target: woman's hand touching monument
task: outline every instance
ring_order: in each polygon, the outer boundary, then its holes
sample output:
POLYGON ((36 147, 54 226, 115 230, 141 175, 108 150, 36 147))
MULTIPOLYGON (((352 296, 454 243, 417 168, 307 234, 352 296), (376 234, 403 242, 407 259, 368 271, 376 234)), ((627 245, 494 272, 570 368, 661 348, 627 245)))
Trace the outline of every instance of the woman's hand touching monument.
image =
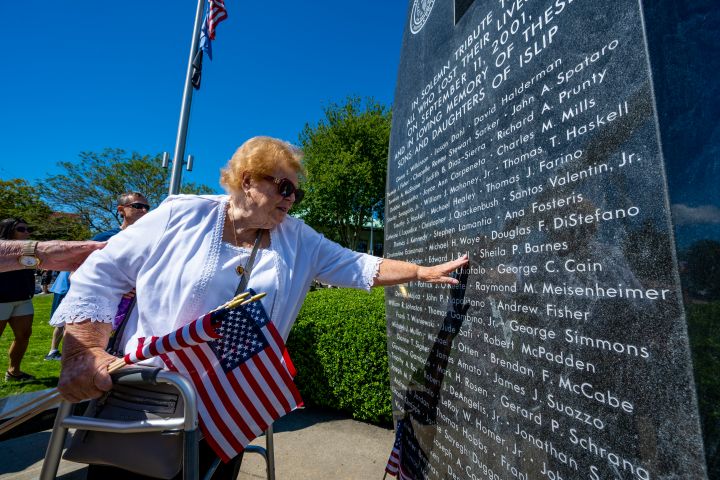
POLYGON ((413 281, 419 281, 436 284, 446 284, 455 285, 459 283, 458 280, 450 276, 452 272, 468 264, 469 260, 469 256, 466 254, 457 259, 433 266, 419 266, 411 263, 389 259, 384 259, 380 265, 378 274, 374 280, 373 286, 378 286, 393 285, 413 281))

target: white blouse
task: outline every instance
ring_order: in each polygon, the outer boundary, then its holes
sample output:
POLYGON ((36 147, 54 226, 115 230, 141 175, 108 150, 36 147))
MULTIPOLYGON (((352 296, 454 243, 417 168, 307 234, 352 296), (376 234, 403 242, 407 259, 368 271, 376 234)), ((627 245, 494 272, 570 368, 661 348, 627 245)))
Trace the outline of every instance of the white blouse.
MULTIPOLYGON (((110 239, 104 249, 94 252, 73 275, 71 288, 51 319, 51 324, 58 325, 87 319, 111 323, 123 293, 136 288, 136 306, 129 318, 122 340, 127 350, 136 348, 138 337, 161 336, 177 329, 232 298, 239 282, 235 268, 246 263, 250 250, 233 246, 221 241, 229 197, 225 195, 211 196, 178 195, 169 197, 155 210, 150 212, 133 225, 110 239)), ((280 225, 270 231, 270 247, 258 250, 248 287, 268 294, 261 302, 284 339, 287 337, 313 280, 339 286, 370 289, 383 259, 347 249, 327 239, 297 219, 287 216, 280 225)))

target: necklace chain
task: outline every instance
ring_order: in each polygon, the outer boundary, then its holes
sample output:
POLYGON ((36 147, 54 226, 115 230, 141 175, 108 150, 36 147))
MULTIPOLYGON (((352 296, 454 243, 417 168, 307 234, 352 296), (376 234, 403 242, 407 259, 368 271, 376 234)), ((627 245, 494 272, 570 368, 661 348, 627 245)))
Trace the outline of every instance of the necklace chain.
MULTIPOLYGON (((235 208, 234 204, 231 201, 230 206, 230 210, 231 220, 233 231, 234 242, 237 247, 240 247, 237 237, 236 219, 234 214, 235 208)), ((247 266, 247 261, 245 266, 237 265, 235 269, 236 273, 240 276, 242 276, 247 266)))

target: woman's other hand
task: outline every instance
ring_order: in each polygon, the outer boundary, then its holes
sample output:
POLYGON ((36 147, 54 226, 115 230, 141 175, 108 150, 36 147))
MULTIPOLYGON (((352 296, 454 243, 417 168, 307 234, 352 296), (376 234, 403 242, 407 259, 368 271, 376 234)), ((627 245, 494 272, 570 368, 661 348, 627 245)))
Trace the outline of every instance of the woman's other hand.
POLYGON ((117 358, 105 352, 111 329, 111 324, 98 322, 85 321, 85 322, 66 324, 62 360, 62 369, 58 385, 58 389, 64 399, 74 403, 89 399, 96 398, 112 388, 112 381, 107 371, 107 366, 117 358))
POLYGON ((96 250, 104 248, 107 242, 85 241, 69 241, 51 240, 39 242, 37 248, 37 256, 40 258, 42 267, 49 270, 64 271, 72 271, 77 269, 91 253, 96 250))

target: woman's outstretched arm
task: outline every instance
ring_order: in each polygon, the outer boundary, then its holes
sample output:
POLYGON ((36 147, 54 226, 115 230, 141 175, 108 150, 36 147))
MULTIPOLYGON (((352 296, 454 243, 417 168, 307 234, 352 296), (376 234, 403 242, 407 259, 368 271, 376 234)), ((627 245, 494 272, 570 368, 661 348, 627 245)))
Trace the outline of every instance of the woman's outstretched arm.
POLYGON ((452 272, 469 263, 469 258, 467 254, 463 254, 460 258, 436 265, 426 267, 403 261, 388 259, 383 259, 379 268, 378 274, 374 279, 373 286, 384 286, 400 284, 415 281, 419 281, 438 284, 457 284, 458 280, 449 276, 452 272))

